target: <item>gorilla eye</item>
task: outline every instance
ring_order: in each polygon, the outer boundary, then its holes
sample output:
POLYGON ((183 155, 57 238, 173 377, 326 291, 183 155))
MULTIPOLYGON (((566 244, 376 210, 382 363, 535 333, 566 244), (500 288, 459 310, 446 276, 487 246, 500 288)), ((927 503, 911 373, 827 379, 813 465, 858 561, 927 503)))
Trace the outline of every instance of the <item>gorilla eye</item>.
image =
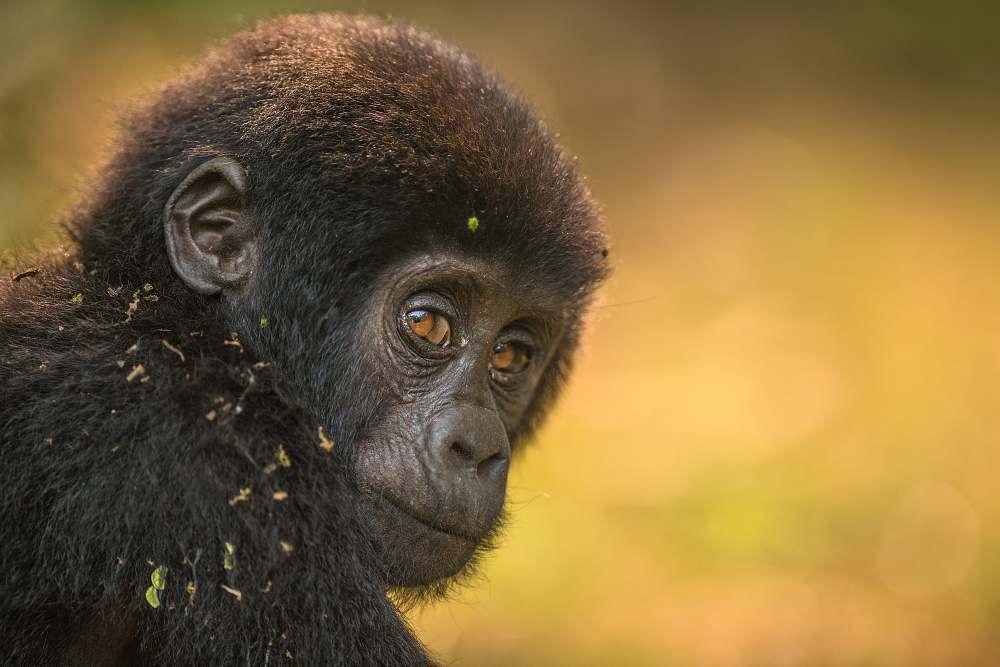
POLYGON ((511 374, 521 372, 528 364, 530 360, 530 353, 526 347, 516 342, 499 343, 493 348, 490 363, 491 368, 497 371, 511 374))
POLYGON ((406 323, 411 332, 417 336, 426 340, 435 346, 445 347, 450 341, 450 326, 448 321, 444 316, 430 311, 417 309, 407 312, 405 316, 406 323))

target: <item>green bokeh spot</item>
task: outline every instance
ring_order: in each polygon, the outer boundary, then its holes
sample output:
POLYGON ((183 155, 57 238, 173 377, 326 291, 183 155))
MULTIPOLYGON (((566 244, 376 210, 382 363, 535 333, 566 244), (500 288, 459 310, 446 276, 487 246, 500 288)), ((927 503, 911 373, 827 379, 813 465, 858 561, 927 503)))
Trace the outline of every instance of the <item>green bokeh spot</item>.
POLYGON ((473 233, 477 231, 479 224, 478 218, 475 216, 473 216, 468 219, 467 223, 467 227, 469 231, 473 233))

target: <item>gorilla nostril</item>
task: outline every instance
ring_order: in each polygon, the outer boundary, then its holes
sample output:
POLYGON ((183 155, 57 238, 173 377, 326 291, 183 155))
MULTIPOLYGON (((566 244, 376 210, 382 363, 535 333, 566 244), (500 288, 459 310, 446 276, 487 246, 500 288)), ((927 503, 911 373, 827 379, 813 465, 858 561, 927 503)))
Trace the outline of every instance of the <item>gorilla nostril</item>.
POLYGON ((479 463, 477 467, 477 476, 481 479, 488 479, 492 480, 498 478, 506 468, 508 460, 507 456, 497 453, 479 463))
POLYGON ((451 453, 453 464, 457 463, 462 469, 473 471, 480 480, 495 480, 500 478, 506 469, 508 458, 505 454, 497 452, 485 457, 485 452, 479 452, 474 445, 470 445, 463 439, 459 438, 452 441, 447 449, 451 453))
POLYGON ((473 460, 474 456, 471 448, 460 440, 454 440, 450 446, 450 451, 454 453, 461 461, 469 461, 473 460))

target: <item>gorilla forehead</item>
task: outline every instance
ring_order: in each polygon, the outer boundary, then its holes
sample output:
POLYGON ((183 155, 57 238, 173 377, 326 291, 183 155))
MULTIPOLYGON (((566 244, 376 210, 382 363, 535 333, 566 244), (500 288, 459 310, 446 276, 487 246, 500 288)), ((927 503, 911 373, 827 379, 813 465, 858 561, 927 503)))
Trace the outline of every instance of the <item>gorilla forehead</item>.
POLYGON ((420 245, 427 247, 456 246, 469 253, 501 256, 507 265, 555 283, 567 293, 584 292, 607 272, 601 253, 605 245, 596 208, 575 168, 525 102, 508 91, 498 79, 462 51, 407 26, 344 16, 297 16, 235 36, 180 82, 164 90, 150 112, 153 121, 133 129, 137 137, 166 125, 183 129, 172 134, 181 145, 165 146, 157 139, 169 172, 211 155, 231 154, 248 166, 253 191, 269 193, 247 203, 270 228, 263 230, 275 244, 292 237, 299 243, 310 234, 334 244, 351 239, 353 268, 327 263, 324 269, 342 275, 351 268, 354 281, 371 258, 362 255, 364 249, 376 250, 381 261, 420 245), (472 215, 481 223, 474 233, 465 225, 472 215))

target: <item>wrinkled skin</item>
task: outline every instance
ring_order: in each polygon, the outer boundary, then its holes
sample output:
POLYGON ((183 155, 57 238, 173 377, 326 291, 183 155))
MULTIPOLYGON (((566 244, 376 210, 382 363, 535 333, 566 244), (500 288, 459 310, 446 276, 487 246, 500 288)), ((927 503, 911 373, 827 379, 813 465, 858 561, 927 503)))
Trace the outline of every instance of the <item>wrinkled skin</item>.
POLYGON ((407 586, 425 584, 459 573, 477 548, 492 534, 502 510, 511 449, 509 435, 526 411, 546 363, 559 342, 563 328, 557 296, 524 284, 487 262, 424 255, 404 264, 377 291, 367 335, 376 343, 373 357, 396 401, 358 446, 358 472, 361 485, 366 491, 366 511, 373 516, 384 557, 395 584, 407 586), (419 344, 400 322, 400 314, 415 308, 439 312, 452 322, 453 344, 443 350, 419 344), (490 357, 497 342, 516 341, 534 352, 530 364, 518 373, 504 373, 491 368, 490 357))

